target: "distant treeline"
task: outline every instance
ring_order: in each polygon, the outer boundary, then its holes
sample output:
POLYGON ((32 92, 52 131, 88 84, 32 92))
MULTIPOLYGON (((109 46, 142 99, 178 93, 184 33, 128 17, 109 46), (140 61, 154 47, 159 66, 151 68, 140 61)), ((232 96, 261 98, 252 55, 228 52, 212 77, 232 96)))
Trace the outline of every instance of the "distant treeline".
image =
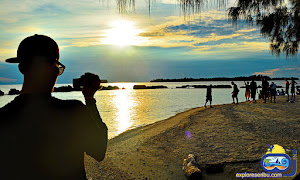
MULTIPOLYGON (((249 81, 253 79, 256 81, 260 81, 262 77, 266 77, 268 81, 269 80, 283 80, 287 79, 289 80, 292 78, 288 77, 282 77, 272 78, 268 76, 256 75, 251 75, 253 76, 245 77, 236 77, 232 78, 224 77, 206 78, 191 78, 173 79, 156 79, 149 81, 152 82, 185 82, 202 81, 249 81)), ((298 78, 294 78, 295 80, 299 80, 298 78)))

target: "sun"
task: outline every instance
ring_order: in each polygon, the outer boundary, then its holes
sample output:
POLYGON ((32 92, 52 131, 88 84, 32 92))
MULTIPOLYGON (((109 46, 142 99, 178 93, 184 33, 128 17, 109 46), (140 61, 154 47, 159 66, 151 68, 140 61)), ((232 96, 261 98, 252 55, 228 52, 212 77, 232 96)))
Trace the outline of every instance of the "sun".
POLYGON ((120 46, 141 45, 146 42, 146 38, 144 37, 139 36, 140 33, 145 32, 135 26, 135 22, 124 20, 118 20, 110 23, 109 25, 111 28, 105 31, 104 36, 103 34, 104 38, 100 40, 102 44, 108 44, 120 46))

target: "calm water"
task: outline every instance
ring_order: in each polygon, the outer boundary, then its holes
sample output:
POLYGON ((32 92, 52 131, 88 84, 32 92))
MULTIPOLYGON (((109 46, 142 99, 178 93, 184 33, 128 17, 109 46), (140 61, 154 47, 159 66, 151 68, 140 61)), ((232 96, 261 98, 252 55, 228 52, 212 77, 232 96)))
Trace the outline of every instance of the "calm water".
MULTIPOLYGON (((183 83, 112 83, 102 84, 106 86, 110 85, 115 86, 124 87, 125 90, 98 91, 95 96, 100 114, 104 122, 105 122, 109 129, 108 134, 109 138, 112 138, 125 131, 132 128, 149 124, 164 119, 191 108, 200 107, 204 105, 206 97, 206 89, 176 89, 176 86, 189 85, 200 85, 211 84, 215 85, 222 84, 230 84, 230 82, 189 82, 183 83), (168 87, 168 89, 166 89, 132 90, 134 84, 157 85, 164 85, 168 87)), ((213 98, 212 105, 232 103, 231 95, 232 89, 213 89, 212 93, 213 98)), ((76 99, 85 102, 81 92, 77 92, 61 93, 57 92, 52 95, 61 99, 76 99)), ((15 98, 16 96, 5 95, 5 96, 0 97, 0 108, 15 98)), ((10 88, 21 89, 21 85, 0 85, 0 90, 7 94, 10 88)), ((238 97, 240 101, 245 101, 244 93, 245 89, 241 89, 238 97)), ((278 85, 284 86, 285 81, 273 81, 278 85)), ((245 84, 242 82, 237 82, 238 87, 239 87, 245 84)), ((58 84, 57 87, 68 84, 58 84)), ((259 86, 262 83, 257 82, 259 86)))

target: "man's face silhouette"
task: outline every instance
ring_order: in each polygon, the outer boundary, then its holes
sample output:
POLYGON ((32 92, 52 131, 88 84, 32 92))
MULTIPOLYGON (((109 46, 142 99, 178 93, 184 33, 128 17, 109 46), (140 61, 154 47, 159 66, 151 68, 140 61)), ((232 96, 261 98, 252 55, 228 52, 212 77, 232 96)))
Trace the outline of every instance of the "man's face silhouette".
POLYGON ((33 56, 30 61, 32 63, 23 65, 21 64, 20 63, 19 68, 22 74, 24 74, 24 82, 27 83, 38 85, 38 88, 40 88, 44 91, 48 92, 52 92, 54 86, 59 75, 59 66, 58 61, 54 60, 49 57, 43 56, 33 56))

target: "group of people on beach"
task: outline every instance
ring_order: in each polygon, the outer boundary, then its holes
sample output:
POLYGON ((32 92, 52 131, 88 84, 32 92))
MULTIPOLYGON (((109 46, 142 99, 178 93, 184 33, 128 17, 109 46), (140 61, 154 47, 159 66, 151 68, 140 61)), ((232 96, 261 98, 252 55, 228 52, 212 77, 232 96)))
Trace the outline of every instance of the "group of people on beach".
MULTIPOLYGON (((257 87, 258 89, 257 84, 254 80, 253 78, 250 84, 248 83, 250 82, 244 82, 245 84, 245 89, 246 87, 245 93, 246 101, 249 101, 251 96, 252 100, 253 98, 253 102, 257 102, 256 101, 255 97, 256 99, 257 87)), ((239 90, 236 84, 232 81, 231 84, 233 85, 232 98, 234 104, 238 104, 238 96, 239 90), (236 103, 235 101, 236 98, 236 103)))
POLYGON ((265 77, 262 81, 262 90, 260 90, 259 97, 259 99, 263 99, 265 104, 266 102, 266 101, 270 99, 271 103, 273 98, 274 99, 273 102, 276 103, 275 98, 276 100, 276 96, 283 95, 287 95, 287 99, 286 101, 294 102, 296 100, 295 95, 296 95, 295 88, 295 84, 297 84, 297 83, 292 76, 290 83, 287 78, 286 80, 285 78, 285 90, 284 92, 282 88, 281 91, 275 89, 277 88, 277 87, 275 83, 273 81, 269 86, 269 83, 265 77), (289 92, 291 92, 291 97, 290 99, 289 92))
POLYGON ((295 98, 296 93, 295 95, 295 84, 299 84, 293 79, 295 78, 291 78, 291 82, 287 82, 289 81, 286 79, 285 88, 285 92, 283 92, 283 94, 287 94, 287 101, 293 101, 297 100, 295 98), (291 86, 290 90, 291 92, 291 96, 292 96, 290 100, 289 95, 289 87, 291 86))
MULTIPOLYGON (((293 79, 295 78, 291 78, 291 82, 288 82, 288 79, 285 79, 286 83, 285 84, 285 93, 282 89, 282 91, 276 90, 277 85, 273 82, 270 85, 266 77, 263 77, 261 80, 262 84, 261 85, 262 90, 261 88, 259 95, 259 99, 264 99, 263 103, 267 103, 265 102, 270 99, 270 101, 276 103, 276 96, 281 95, 287 95, 287 101, 291 101, 292 102, 296 100, 295 97, 295 84, 297 84, 297 82, 293 79), (291 93, 291 98, 290 100, 289 94, 289 90, 291 93)), ((256 82, 252 79, 250 84, 249 81, 245 82, 244 80, 245 88, 245 95, 246 101, 250 101, 250 97, 255 104, 256 102, 256 95, 258 92, 258 87, 256 82)), ((233 88, 232 95, 232 99, 234 104, 238 104, 238 97, 239 89, 236 84, 232 81, 231 83, 233 88)), ((204 107, 208 107, 206 106, 209 100, 210 102, 210 107, 212 107, 211 102, 212 104, 212 85, 211 85, 207 87, 206 100, 204 107)))

